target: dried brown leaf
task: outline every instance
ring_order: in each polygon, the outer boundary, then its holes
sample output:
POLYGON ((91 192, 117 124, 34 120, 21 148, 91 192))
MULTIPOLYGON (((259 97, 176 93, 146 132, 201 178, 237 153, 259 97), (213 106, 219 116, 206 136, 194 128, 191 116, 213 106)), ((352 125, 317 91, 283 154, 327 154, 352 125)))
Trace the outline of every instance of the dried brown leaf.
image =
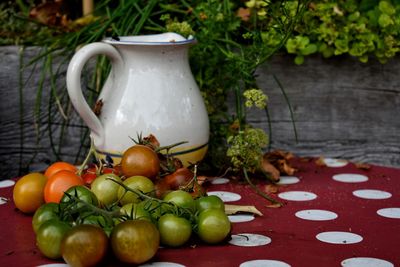
POLYGON ((263 157, 261 166, 262 170, 270 174, 272 180, 277 181, 279 181, 280 177, 280 171, 273 165, 264 157, 263 157))
POLYGON ((279 208, 283 206, 283 204, 281 203, 273 203, 275 204, 266 205, 267 208, 279 208))
POLYGON ((228 215, 230 215, 238 213, 250 213, 255 214, 259 216, 263 216, 263 215, 255 206, 243 205, 237 205, 225 204, 225 213, 228 215))
POLYGON ((369 170, 371 167, 372 166, 366 163, 355 163, 356 168, 363 170, 369 170))
POLYGON ((279 192, 279 186, 278 186, 274 184, 268 184, 264 186, 264 192, 268 193, 266 194, 272 193, 274 194, 279 192))

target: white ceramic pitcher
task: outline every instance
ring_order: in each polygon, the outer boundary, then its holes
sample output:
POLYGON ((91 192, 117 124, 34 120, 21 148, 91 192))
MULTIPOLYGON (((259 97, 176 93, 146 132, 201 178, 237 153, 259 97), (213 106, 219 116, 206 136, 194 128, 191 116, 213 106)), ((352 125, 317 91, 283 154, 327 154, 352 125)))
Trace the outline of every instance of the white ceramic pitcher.
POLYGON ((165 33, 152 35, 121 37, 115 39, 107 38, 100 42, 89 44, 79 49, 70 61, 67 72, 67 87, 72 104, 89 128, 97 151, 103 158, 107 155, 113 158, 114 163, 118 163, 124 151, 134 144, 131 138, 136 139, 137 135, 147 136, 152 133, 159 141, 162 146, 174 144, 183 141, 188 142, 174 148, 171 152, 186 164, 199 162, 206 154, 209 137, 209 121, 205 105, 190 68, 188 58, 188 48, 197 41, 191 37, 187 39, 176 33, 165 33), (85 100, 81 87, 81 73, 84 66, 90 58, 97 55, 106 55, 110 60, 112 67, 111 72, 99 96, 103 104, 100 115, 96 116, 85 100))

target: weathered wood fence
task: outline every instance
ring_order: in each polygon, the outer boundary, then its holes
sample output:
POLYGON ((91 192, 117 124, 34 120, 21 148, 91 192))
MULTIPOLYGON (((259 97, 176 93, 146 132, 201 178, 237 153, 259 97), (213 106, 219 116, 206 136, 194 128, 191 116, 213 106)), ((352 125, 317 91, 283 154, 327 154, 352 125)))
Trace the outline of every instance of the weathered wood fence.
MULTIPOLYGON (((348 57, 328 59, 323 59, 317 56, 308 58, 302 66, 294 65, 290 56, 277 56, 270 62, 262 66, 257 72, 259 84, 269 97, 268 103, 272 133, 268 129, 268 120, 264 112, 253 110, 247 119, 256 126, 266 129, 270 135, 272 148, 290 151, 299 156, 315 156, 338 157, 353 161, 400 167, 400 89, 400 61, 398 57, 383 65, 375 61, 365 64, 348 57), (298 137, 296 141, 292 120, 286 100, 285 93, 289 100, 293 111, 298 137), (280 82, 284 90, 283 93, 276 79, 280 82)), ((0 121, 1 125, 0 136, 0 180, 35 170, 43 170, 49 163, 59 159, 75 162, 81 154, 82 141, 88 133, 70 105, 63 111, 70 114, 67 128, 61 126, 64 119, 57 110, 57 105, 49 105, 49 101, 55 101, 54 95, 49 88, 49 81, 45 79, 44 88, 40 97, 37 89, 41 81, 41 63, 32 71, 32 65, 19 73, 20 60, 19 47, 13 46, 0 47, 0 121), (46 122, 49 118, 55 122, 49 126, 46 122), (26 86, 20 86, 27 81, 26 86), (52 144, 62 144, 57 147, 52 144)), ((60 92, 60 103, 66 102, 65 79, 62 75, 56 82, 60 92)), ((26 63, 38 53, 38 48, 31 48, 26 50, 22 59, 26 63)), ((66 66, 59 71, 65 75, 66 66)))

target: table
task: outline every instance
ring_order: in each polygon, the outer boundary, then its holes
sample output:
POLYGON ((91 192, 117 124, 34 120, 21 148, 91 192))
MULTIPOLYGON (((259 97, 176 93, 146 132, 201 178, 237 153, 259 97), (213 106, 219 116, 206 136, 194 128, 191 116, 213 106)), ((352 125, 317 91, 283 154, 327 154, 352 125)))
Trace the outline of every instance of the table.
MULTIPOLYGON (((286 203, 282 208, 267 207, 268 203, 254 192, 247 184, 221 178, 215 180, 206 188, 210 193, 219 195, 231 204, 254 205, 264 216, 255 216, 247 214, 231 216, 232 226, 232 239, 228 243, 214 246, 199 244, 178 249, 160 248, 152 263, 144 266, 218 266, 222 267, 227 266, 269 266, 278 267, 341 266, 378 267, 400 266, 400 169, 372 165, 368 168, 361 168, 352 163, 334 159, 324 159, 325 165, 317 164, 317 159, 308 159, 296 158, 290 163, 299 170, 292 176, 283 176, 274 197, 286 203)), ((52 261, 43 257, 35 246, 34 236, 31 226, 31 216, 25 215, 16 210, 13 203, 3 199, 12 199, 12 188, 13 180, 0 181, 0 218, 1 222, 0 245, 0 266, 35 266, 58 263, 63 266, 62 262, 52 261)), ((266 188, 264 183, 258 183, 261 190, 266 188)))

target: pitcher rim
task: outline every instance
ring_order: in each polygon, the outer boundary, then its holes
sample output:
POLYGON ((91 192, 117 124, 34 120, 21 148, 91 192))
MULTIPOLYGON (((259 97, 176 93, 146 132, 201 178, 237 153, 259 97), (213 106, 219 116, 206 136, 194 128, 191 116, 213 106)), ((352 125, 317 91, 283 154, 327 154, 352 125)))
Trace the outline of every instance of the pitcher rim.
POLYGON ((197 40, 191 35, 187 38, 181 37, 185 39, 180 40, 176 40, 173 38, 168 38, 168 41, 156 41, 134 40, 135 38, 137 39, 149 37, 154 37, 161 36, 164 34, 155 34, 151 35, 140 35, 109 37, 104 38, 102 41, 113 45, 136 45, 151 46, 180 45, 193 44, 197 43, 197 40))

